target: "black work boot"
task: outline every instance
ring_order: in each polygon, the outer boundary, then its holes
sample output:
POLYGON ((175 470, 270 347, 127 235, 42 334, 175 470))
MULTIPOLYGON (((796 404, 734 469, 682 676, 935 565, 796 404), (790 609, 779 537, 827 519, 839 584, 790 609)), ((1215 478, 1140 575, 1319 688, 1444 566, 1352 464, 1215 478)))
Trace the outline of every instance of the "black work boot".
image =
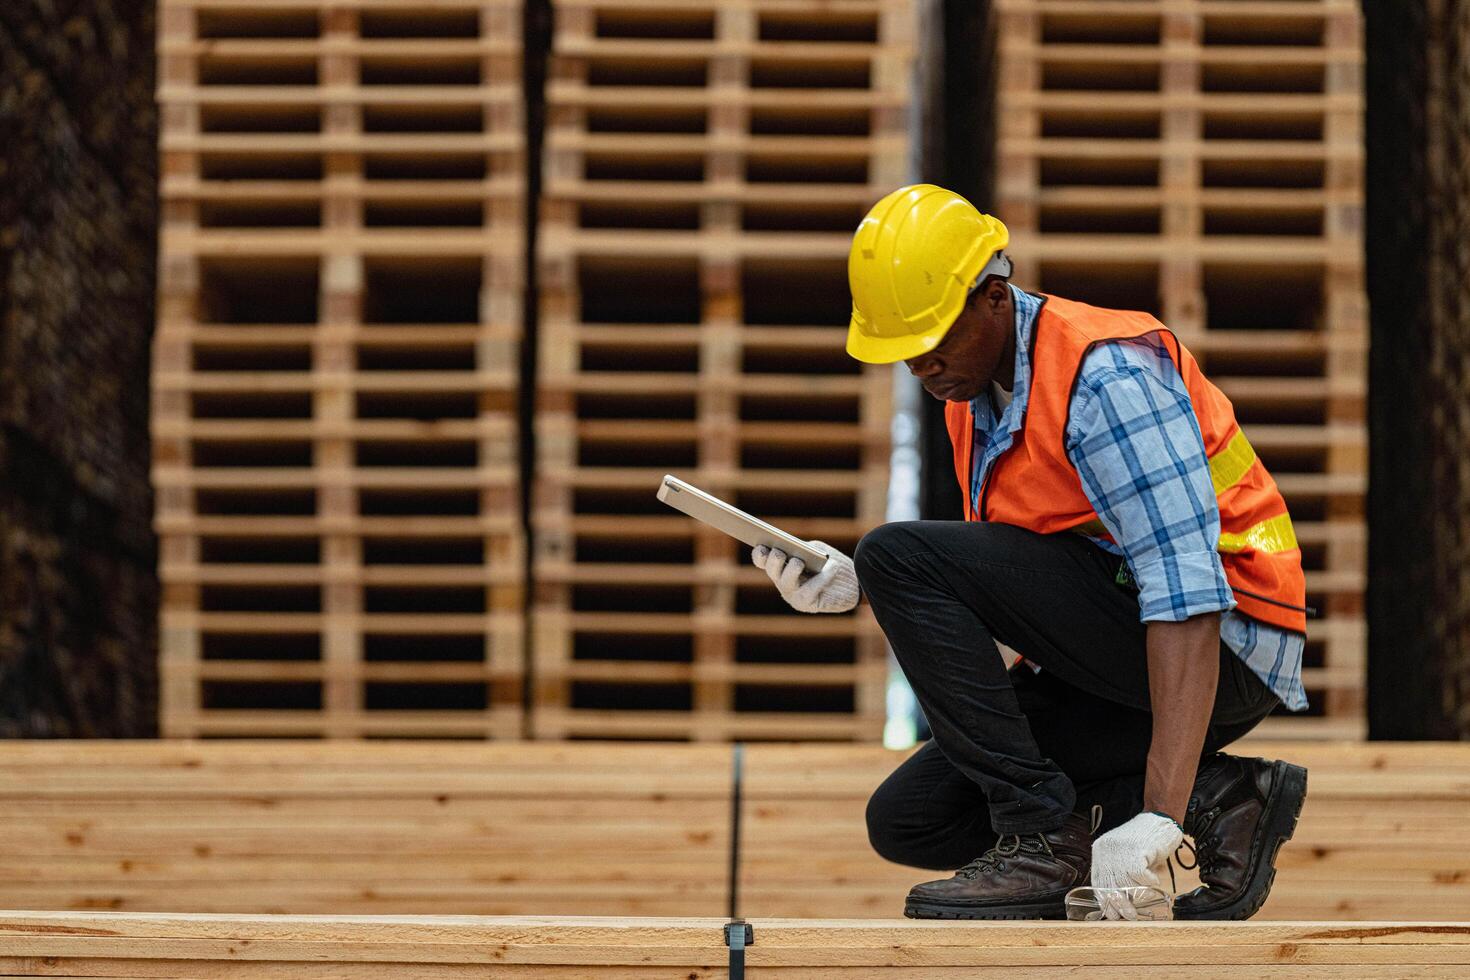
POLYGON ((911 918, 940 919, 1036 919, 1065 917, 1064 897, 1071 888, 1089 884, 1092 836, 1086 818, 1074 813, 1056 830, 1016 835, 1002 835, 994 847, 958 871, 951 878, 919 884, 909 891, 904 914, 911 918))
POLYGON ((1194 840, 1202 886, 1175 900, 1175 919, 1245 919, 1255 914, 1265 902, 1274 879, 1276 855, 1283 843, 1292 837, 1306 795, 1307 769, 1284 762, 1216 754, 1202 761, 1182 829, 1194 840))

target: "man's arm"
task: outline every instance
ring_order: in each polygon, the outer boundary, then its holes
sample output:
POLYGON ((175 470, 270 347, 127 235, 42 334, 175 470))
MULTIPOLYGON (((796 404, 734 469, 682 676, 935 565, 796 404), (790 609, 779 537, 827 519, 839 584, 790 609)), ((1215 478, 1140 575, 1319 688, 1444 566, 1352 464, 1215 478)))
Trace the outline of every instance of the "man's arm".
MULTIPOLYGON (((1182 826, 1218 684, 1220 614, 1235 604, 1218 552, 1219 514, 1207 455, 1187 390, 1172 360, 1159 343, 1145 342, 1098 344, 1083 362, 1070 412, 1067 449, 1090 503, 1124 555, 1139 588, 1140 619, 1146 624, 1146 651, 1152 712, 1152 737, 1146 765, 1144 811, 1093 842, 1093 886, 1109 890, 1136 884, 1167 888, 1160 875, 1168 857, 1183 839, 1182 826)), ((1110 891, 1102 909, 1107 918, 1137 918, 1137 912, 1121 893, 1110 891)))
POLYGON ((1150 699, 1153 706, 1152 739, 1148 756, 1144 792, 1144 810, 1165 814, 1182 826, 1214 702, 1219 670, 1219 613, 1209 613, 1176 622, 1158 621, 1147 624, 1146 635, 1150 699))
POLYGON ((1145 342, 1098 345, 1084 363, 1069 419, 1068 451, 1088 498, 1124 554, 1139 587, 1140 617, 1146 623, 1148 672, 1153 713, 1153 735, 1146 773, 1145 807, 1182 822, 1213 704, 1219 674, 1219 613, 1235 605, 1216 548, 1219 518, 1207 457, 1185 386, 1169 356, 1157 345, 1145 342))

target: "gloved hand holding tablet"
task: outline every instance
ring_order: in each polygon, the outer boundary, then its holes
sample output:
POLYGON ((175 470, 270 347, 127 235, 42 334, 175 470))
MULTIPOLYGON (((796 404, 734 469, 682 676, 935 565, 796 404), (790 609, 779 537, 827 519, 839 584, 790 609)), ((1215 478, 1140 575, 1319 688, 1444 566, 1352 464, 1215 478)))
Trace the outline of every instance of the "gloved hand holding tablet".
POLYGON ((674 477, 666 475, 661 484, 657 499, 752 546, 752 562, 766 572, 784 599, 797 611, 812 613, 837 613, 850 611, 859 603, 860 591, 852 560, 823 542, 802 540, 756 518, 674 477))
POLYGON ((814 574, 821 571, 828 558, 828 552, 816 548, 810 543, 787 533, 671 475, 665 475, 662 481, 657 496, 660 501, 753 547, 764 547, 781 551, 788 556, 802 559, 807 573, 814 574))

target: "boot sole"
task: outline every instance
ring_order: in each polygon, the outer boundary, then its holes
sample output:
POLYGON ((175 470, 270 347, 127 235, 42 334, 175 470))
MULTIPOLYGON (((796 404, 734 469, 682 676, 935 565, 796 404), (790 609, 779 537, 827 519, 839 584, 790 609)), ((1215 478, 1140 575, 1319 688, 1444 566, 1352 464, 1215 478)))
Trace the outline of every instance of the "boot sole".
POLYGON ((970 905, 946 904, 910 900, 906 902, 904 912, 906 918, 921 919, 966 920, 1015 920, 1062 919, 1066 918, 1063 896, 1053 900, 1042 902, 1007 905, 970 905))
POLYGON ((1261 908, 1268 896, 1276 873, 1275 862, 1281 846, 1293 837, 1305 799, 1307 787, 1307 769, 1278 760, 1273 765, 1274 777, 1262 819, 1263 844, 1253 856, 1247 883, 1238 896, 1226 905, 1192 910, 1175 908, 1175 918, 1179 920, 1242 920, 1250 918, 1261 908))

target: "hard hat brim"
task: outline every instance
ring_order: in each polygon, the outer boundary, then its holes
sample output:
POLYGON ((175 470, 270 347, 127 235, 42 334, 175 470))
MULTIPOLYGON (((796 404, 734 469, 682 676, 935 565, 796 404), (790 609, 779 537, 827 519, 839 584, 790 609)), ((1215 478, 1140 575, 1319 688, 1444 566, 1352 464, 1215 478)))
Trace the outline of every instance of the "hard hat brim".
POLYGON ((894 337, 875 337, 862 333, 855 318, 850 321, 846 350, 849 355, 860 362, 872 364, 891 364, 907 360, 929 352, 939 345, 952 327, 952 322, 917 335, 894 337))

